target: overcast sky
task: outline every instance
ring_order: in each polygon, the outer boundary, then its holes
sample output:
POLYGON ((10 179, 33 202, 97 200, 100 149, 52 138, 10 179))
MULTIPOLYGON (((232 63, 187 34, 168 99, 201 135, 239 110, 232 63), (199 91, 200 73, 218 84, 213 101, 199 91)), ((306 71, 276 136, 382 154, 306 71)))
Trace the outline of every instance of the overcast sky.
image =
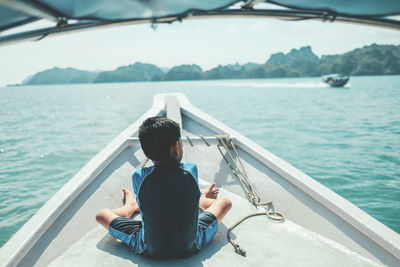
POLYGON ((28 76, 40 71, 55 67, 72 67, 85 70, 112 70, 119 66, 131 64, 138 61, 145 63, 152 63, 162 67, 170 67, 182 64, 198 64, 205 70, 221 65, 238 63, 242 64, 247 62, 264 63, 271 54, 279 52, 289 53, 290 49, 310 45, 316 55, 336 54, 345 52, 374 43, 383 44, 400 44, 400 32, 396 30, 350 24, 313 21, 289 22, 270 19, 245 19, 236 19, 188 20, 181 23, 177 22, 170 25, 159 25, 155 31, 148 25, 123 26, 104 29, 87 31, 46 38, 37 42, 26 42, 4 46, 0 46, 0 86, 8 84, 19 83, 28 76))

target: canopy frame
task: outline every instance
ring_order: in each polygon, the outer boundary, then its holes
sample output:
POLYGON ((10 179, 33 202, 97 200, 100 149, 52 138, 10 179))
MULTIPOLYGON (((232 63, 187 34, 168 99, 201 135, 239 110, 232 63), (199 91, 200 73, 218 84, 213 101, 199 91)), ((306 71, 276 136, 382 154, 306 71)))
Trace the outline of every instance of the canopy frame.
MULTIPOLYGON (((18 11, 23 12, 28 15, 32 15, 52 21, 57 23, 54 27, 49 27, 0 36, 0 45, 3 45, 28 40, 39 40, 50 35, 57 35, 69 32, 80 31, 87 29, 126 25, 150 23, 153 25, 160 23, 171 23, 188 19, 238 18, 239 17, 252 18, 256 17, 260 18, 272 18, 291 21, 310 20, 319 20, 325 22, 333 22, 335 21, 368 25, 377 26, 400 30, 400 20, 395 19, 382 16, 370 16, 360 15, 340 14, 330 10, 326 10, 290 9, 259 9, 253 7, 261 1, 257 0, 251 0, 242 5, 241 8, 231 9, 226 6, 210 11, 192 9, 177 15, 170 15, 162 17, 138 19, 120 20, 107 20, 95 18, 85 18, 76 20, 72 23, 63 15, 45 6, 26 0, 0 0, 0 4, 6 5, 18 11)), ((40 19, 35 17, 16 24, 20 25, 40 19)), ((5 29, 0 28, 0 32, 5 29)))

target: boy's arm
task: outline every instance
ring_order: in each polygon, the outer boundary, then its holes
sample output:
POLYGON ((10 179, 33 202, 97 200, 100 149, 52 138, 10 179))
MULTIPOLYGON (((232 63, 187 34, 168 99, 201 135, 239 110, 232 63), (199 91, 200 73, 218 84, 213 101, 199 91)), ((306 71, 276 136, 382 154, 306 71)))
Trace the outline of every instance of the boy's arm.
POLYGON ((191 173, 197 183, 198 184, 199 184, 198 179, 198 170, 196 164, 191 162, 184 162, 186 163, 182 163, 182 168, 191 173))
POLYGON ((137 197, 138 193, 142 180, 141 178, 142 170, 141 168, 137 169, 136 169, 132 175, 132 183, 134 192, 137 197))
MULTIPOLYGON (((217 197, 219 192, 219 188, 216 188, 216 183, 213 183, 205 189, 202 193, 203 196, 207 198, 216 199, 217 197)), ((198 185, 198 170, 196 164, 191 162, 185 162, 187 163, 183 163, 183 168, 191 173, 192 175, 195 179, 198 185)))

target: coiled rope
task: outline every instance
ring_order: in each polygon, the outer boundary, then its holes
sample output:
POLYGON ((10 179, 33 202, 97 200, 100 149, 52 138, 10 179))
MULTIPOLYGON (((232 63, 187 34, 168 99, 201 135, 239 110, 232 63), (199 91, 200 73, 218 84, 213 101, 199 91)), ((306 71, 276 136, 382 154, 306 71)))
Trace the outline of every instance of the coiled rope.
POLYGON ((217 135, 216 137, 218 141, 217 147, 225 161, 239 181, 243 189, 247 195, 254 206, 264 209, 264 211, 248 215, 241 219, 228 229, 227 234, 227 238, 228 240, 234 248, 235 252, 243 256, 246 256, 246 251, 240 247, 237 243, 233 241, 230 235, 233 229, 247 219, 256 216, 266 215, 270 219, 275 221, 282 222, 286 219, 284 215, 280 213, 273 210, 272 201, 264 202, 265 203, 260 202, 260 197, 248 176, 234 144, 231 139, 229 135, 217 135), (238 162, 239 162, 240 168, 236 163, 232 154, 231 151, 233 151, 238 162), (230 161, 226 157, 221 148, 222 146, 229 157, 230 161))

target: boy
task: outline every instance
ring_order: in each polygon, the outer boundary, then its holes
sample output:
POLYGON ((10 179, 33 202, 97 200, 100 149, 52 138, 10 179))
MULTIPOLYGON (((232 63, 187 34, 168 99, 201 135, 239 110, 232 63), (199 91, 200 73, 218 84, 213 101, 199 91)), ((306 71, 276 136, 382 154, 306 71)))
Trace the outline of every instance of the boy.
POLYGON ((189 162, 180 164, 183 154, 179 124, 167 118, 161 117, 153 117, 145 120, 139 129, 139 138, 144 154, 155 163, 152 167, 136 169, 132 176, 132 181, 136 199, 128 189, 123 189, 125 204, 117 209, 104 209, 99 211, 96 216, 96 220, 108 230, 112 236, 126 244, 136 253, 154 258, 180 258, 189 256, 200 250, 209 243, 217 231, 219 223, 231 208, 231 201, 225 198, 217 198, 218 190, 213 182, 201 195, 198 186, 198 174, 196 165, 189 162), (142 221, 136 221, 129 218, 137 211, 141 213, 142 221))

